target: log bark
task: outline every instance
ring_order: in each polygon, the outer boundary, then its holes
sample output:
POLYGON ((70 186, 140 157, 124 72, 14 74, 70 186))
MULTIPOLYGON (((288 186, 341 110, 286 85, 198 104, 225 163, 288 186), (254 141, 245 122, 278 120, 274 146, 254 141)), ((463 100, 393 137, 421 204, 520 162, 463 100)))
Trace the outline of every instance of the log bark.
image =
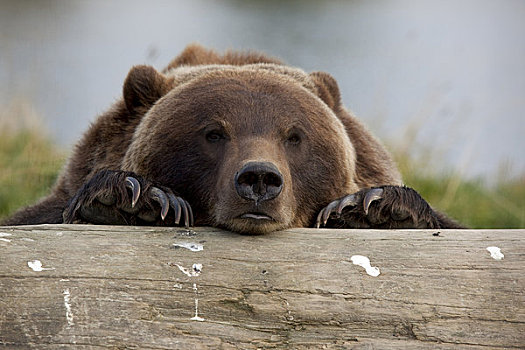
POLYGON ((523 348, 525 344, 524 272, 525 268, 525 230, 408 230, 390 231, 358 230, 294 229, 262 236, 245 236, 208 227, 195 229, 75 225, 41 225, 18 227, 0 227, 0 348, 70 349, 256 349, 260 348, 327 349, 410 349, 459 348, 472 349, 523 348), (367 256, 380 273, 376 278, 351 260, 354 255, 367 256), (493 258, 486 247, 498 246, 505 257, 500 260, 493 258))

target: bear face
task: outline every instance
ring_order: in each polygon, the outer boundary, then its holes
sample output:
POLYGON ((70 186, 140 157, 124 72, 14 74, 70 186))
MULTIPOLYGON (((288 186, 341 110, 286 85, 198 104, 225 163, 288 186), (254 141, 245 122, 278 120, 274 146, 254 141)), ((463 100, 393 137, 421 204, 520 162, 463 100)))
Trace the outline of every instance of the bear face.
POLYGON ((180 77, 176 71, 163 77, 160 73, 146 68, 142 74, 129 73, 137 77, 127 83, 149 91, 142 99, 150 104, 168 84, 174 86, 144 114, 122 163, 123 170, 131 171, 170 188, 188 201, 197 213, 196 224, 217 226, 240 232, 263 233, 296 226, 310 226, 320 206, 347 193, 355 192, 358 188, 353 180, 355 157, 352 144, 341 122, 331 109, 310 89, 303 85, 304 81, 309 81, 307 76, 302 76, 303 83, 292 76, 298 72, 283 72, 282 67, 250 65, 244 67, 222 66, 194 69, 180 77))

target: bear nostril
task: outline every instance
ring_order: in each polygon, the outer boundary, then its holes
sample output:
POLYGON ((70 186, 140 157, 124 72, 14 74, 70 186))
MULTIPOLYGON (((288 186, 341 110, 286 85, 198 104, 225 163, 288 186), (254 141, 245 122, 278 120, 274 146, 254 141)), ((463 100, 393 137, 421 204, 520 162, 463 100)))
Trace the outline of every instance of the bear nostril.
POLYGON ((262 182, 268 186, 271 186, 278 187, 282 186, 282 178, 280 174, 272 173, 267 173, 264 177, 262 182))
POLYGON ((238 194, 243 198, 259 202, 273 199, 279 195, 282 189, 283 183, 282 175, 274 164, 267 162, 249 162, 235 175, 235 187, 238 194))

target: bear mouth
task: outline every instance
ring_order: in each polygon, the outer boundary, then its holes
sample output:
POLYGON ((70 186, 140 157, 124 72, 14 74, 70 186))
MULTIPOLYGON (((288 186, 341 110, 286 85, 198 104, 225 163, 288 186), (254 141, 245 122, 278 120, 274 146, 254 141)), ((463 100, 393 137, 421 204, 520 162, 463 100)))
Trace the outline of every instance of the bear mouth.
POLYGON ((264 220, 273 221, 275 220, 271 217, 263 213, 254 212, 252 213, 246 213, 240 216, 240 218, 245 219, 264 220))

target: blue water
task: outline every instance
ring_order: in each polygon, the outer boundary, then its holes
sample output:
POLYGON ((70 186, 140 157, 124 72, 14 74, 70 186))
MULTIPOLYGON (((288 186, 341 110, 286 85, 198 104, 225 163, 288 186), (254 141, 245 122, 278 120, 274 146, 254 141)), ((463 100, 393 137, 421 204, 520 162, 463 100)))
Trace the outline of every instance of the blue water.
POLYGON ((413 157, 433 159, 425 166, 432 170, 449 170, 468 176, 483 176, 488 179, 525 173, 525 20, 525 2, 520 0, 398 1, 201 1, 81 1, 51 0, 47 1, 0 1, 0 107, 8 106, 13 100, 22 98, 33 106, 59 143, 69 147, 95 118, 120 96, 122 83, 131 65, 146 63, 161 68, 192 41, 221 50, 228 48, 262 50, 308 71, 323 70, 332 74, 339 82, 345 104, 368 124, 376 134, 392 143, 404 145, 413 157))

